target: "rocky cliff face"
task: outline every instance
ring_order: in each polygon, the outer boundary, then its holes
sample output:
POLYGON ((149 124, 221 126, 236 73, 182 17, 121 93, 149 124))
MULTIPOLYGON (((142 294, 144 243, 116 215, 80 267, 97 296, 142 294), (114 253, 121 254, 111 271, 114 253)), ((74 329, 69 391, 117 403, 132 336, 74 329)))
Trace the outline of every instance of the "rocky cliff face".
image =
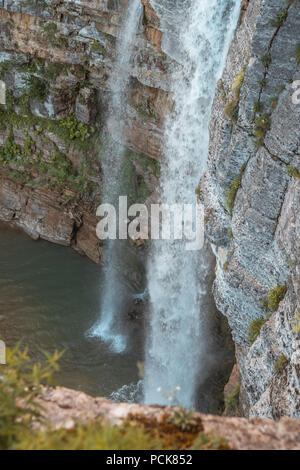
POLYGON ((251 0, 247 3, 228 56, 226 68, 217 89, 210 125, 210 145, 208 169, 201 183, 201 196, 206 212, 206 231, 217 258, 216 276, 214 294, 217 306, 229 321, 236 346, 236 355, 241 381, 240 402, 244 414, 251 417, 262 416, 278 419, 282 415, 300 417, 300 340, 299 335, 300 213, 300 105, 293 103, 293 83, 300 78, 299 58, 300 36, 300 0, 285 2, 281 0, 251 0))
MULTIPOLYGON (((206 232, 217 258, 214 292, 217 307, 229 320, 236 347, 236 355, 241 384, 240 403, 244 415, 277 418, 284 415, 300 417, 300 340, 299 335, 300 215, 300 105, 293 103, 293 82, 300 79, 299 58, 300 0, 244 0, 239 24, 215 98, 210 125, 211 139, 207 171, 201 183, 201 196, 206 212, 206 232)), ((7 87, 7 104, 0 107, 0 219, 18 226, 35 238, 42 238, 74 248, 97 262, 101 261, 102 249, 95 235, 95 208, 99 204, 102 181, 101 164, 102 133, 107 112, 108 96, 107 86, 115 55, 115 45, 127 0, 4 0, 0 9, 0 74, 7 87)), ((162 132, 164 119, 172 105, 169 90, 169 72, 174 64, 166 53, 174 52, 172 29, 165 18, 162 27, 163 5, 156 0, 143 0, 144 14, 134 51, 129 101, 125 118, 128 170, 134 200, 146 200, 157 185, 158 161, 162 155, 162 132)))
MULTIPOLYGON (((52 0, 3 1, 0 10, 0 75, 6 86, 6 105, 0 105, 1 182, 0 189, 0 219, 21 227, 35 238, 39 237, 73 247, 98 263, 101 258, 102 249, 95 235, 96 220, 94 216, 102 186, 101 158, 104 143, 102 138, 108 103, 108 81, 114 62, 116 42, 127 1, 123 0, 64 1, 52 0)), ((131 78, 131 92, 125 118, 125 131, 128 149, 126 170, 131 183, 131 199, 137 201, 145 200, 154 190, 157 182, 158 161, 161 155, 162 123, 170 104, 168 89, 168 69, 172 62, 161 52, 160 43, 162 34, 157 28, 159 21, 149 3, 145 2, 145 13, 135 45, 131 78)))

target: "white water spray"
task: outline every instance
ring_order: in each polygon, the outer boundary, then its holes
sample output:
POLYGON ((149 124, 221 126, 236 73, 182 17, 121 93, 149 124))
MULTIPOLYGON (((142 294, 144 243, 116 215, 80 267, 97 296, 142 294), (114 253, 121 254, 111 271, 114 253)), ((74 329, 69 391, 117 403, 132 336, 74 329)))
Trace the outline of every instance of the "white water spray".
MULTIPOLYGON (((174 111, 167 121, 165 136, 165 157, 162 166, 160 198, 164 204, 188 204, 195 203, 195 190, 206 167, 208 150, 209 136, 208 126, 216 84, 221 74, 240 10, 241 0, 150 0, 166 21, 165 29, 173 32, 165 40, 165 50, 181 64, 171 77, 175 104, 174 111)), ((203 319, 206 314, 202 300, 205 293, 204 275, 205 265, 203 252, 185 252, 185 242, 173 241, 159 241, 152 244, 152 252, 148 267, 148 285, 151 305, 150 336, 147 346, 144 388, 145 402, 165 404, 168 400, 161 392, 172 393, 177 386, 181 388, 176 398, 187 408, 195 405, 195 394, 199 376, 205 368, 205 332, 202 328, 203 319)))
MULTIPOLYGON (((120 176, 124 157, 124 122, 125 110, 128 98, 128 89, 130 78, 130 66, 134 43, 139 27, 142 11, 142 5, 140 0, 130 0, 124 17, 123 24, 117 42, 115 64, 109 82, 110 99, 107 126, 109 136, 102 164, 104 180, 103 202, 110 203, 116 207, 120 193, 122 181, 120 176)), ((89 331, 89 336, 99 337, 110 346, 114 352, 121 353, 126 349, 127 343, 119 317, 122 310, 124 298, 126 294, 118 275, 118 268, 120 264, 119 241, 109 240, 106 251, 106 266, 101 307, 101 317, 94 327, 89 331)))

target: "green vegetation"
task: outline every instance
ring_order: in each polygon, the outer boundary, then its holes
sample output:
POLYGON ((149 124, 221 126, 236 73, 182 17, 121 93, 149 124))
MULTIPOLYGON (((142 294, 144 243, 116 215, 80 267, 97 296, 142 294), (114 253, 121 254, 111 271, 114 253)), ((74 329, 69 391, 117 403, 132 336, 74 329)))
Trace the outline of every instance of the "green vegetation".
POLYGON ((275 364, 274 367, 275 372, 279 372, 283 370, 286 365, 287 365, 288 361, 287 357, 283 354, 278 358, 278 359, 275 364))
POLYGON ((47 39, 52 47, 65 48, 68 46, 68 42, 67 38, 59 36, 58 33, 58 29, 57 24, 52 22, 48 22, 46 25, 41 28, 43 33, 47 38, 47 39))
POLYGON ((246 167, 245 163, 242 167, 241 171, 237 178, 233 181, 230 187, 227 192, 226 196, 226 200, 225 202, 226 206, 229 211, 231 216, 233 211, 235 201, 237 193, 241 186, 243 175, 246 167))
POLYGON ((274 312, 278 310, 279 304, 284 298, 286 294, 287 290, 287 288, 284 284, 284 286, 278 286, 271 290, 268 295, 268 307, 270 311, 274 312))
POLYGON ((58 370, 58 362, 62 354, 57 352, 52 356, 46 353, 44 363, 34 363, 28 354, 28 350, 22 350, 19 343, 15 348, 7 351, 7 364, 1 366, 0 387, 0 450, 127 450, 149 450, 192 449, 203 450, 216 449, 229 450, 228 442, 212 434, 204 434, 201 420, 193 410, 177 409, 171 417, 166 413, 158 423, 155 418, 147 417, 143 415, 131 415, 119 426, 110 426, 100 418, 85 424, 77 424, 71 429, 65 429, 51 430, 42 414, 42 409, 37 399, 41 392, 41 384, 53 384, 53 376, 58 370), (33 427, 33 423, 38 424, 40 429, 33 427))
POLYGON ((23 7, 27 7, 41 9, 43 10, 47 8, 48 6, 46 1, 44 0, 24 0, 19 4, 23 7))
POLYGON ((60 121, 60 125, 64 128, 68 129, 69 133, 69 139, 72 140, 76 139, 80 139, 81 142, 85 142, 89 137, 90 136, 89 132, 94 133, 95 129, 92 127, 88 128, 84 123, 77 121, 74 115, 60 121))
POLYGON ((262 57, 261 60, 263 64, 265 67, 269 67, 269 66, 272 62, 272 58, 271 53, 268 53, 262 57))
POLYGON ((244 81, 246 69, 245 67, 241 72, 236 78, 232 86, 232 90, 233 94, 232 100, 225 106, 224 111, 226 116, 235 124, 237 123, 239 110, 240 93, 244 81))
POLYGON ((248 338, 251 344, 253 344, 256 340, 260 334, 260 331, 263 325, 267 322, 268 318, 265 318, 261 317, 263 318, 258 318, 252 321, 252 322, 249 328, 248 338))
POLYGON ((65 189, 67 187, 81 195, 85 193, 90 194, 97 185, 87 178, 93 173, 92 163, 94 163, 91 155, 87 155, 87 159, 82 160, 79 170, 75 170, 67 156, 57 149, 53 151, 53 155, 50 161, 46 161, 42 159, 42 155, 37 151, 35 142, 32 136, 25 130, 28 125, 32 130, 31 134, 39 136, 45 129, 55 133, 65 140, 70 143, 80 141, 81 145, 91 145, 91 139, 86 132, 86 126, 82 126, 74 120, 51 121, 46 119, 36 118, 30 115, 27 119, 13 113, 8 113, 0 108, 0 126, 6 128, 9 124, 9 135, 4 145, 0 147, 0 162, 13 177, 19 181, 26 182, 32 180, 31 171, 35 168, 43 177, 42 181, 44 185, 52 186, 65 189), (15 143, 13 130, 14 126, 21 129, 26 136, 23 147, 15 143), (14 170, 10 169, 13 165, 14 170))
POLYGON ((265 78, 263 79, 258 81, 258 86, 259 84, 260 88, 265 88, 267 83, 265 78))
POLYGON ((229 261, 226 261, 223 265, 223 267, 224 271, 228 271, 229 263, 229 261))
POLYGON ((198 200, 200 200, 201 190, 200 183, 196 189, 195 188, 195 193, 197 197, 198 200))
POLYGON ((300 173, 297 168, 293 167, 292 165, 288 165, 287 170, 287 174, 292 177, 300 179, 300 173))
POLYGON ((13 350, 7 350, 7 365, 1 366, 0 387, 0 450, 17 448, 28 433, 32 422, 36 420, 40 420, 40 407, 36 401, 36 397, 41 392, 41 383, 51 383, 53 374, 57 369, 57 362, 61 355, 56 352, 52 357, 46 354, 46 360, 44 364, 38 363, 33 364, 31 359, 29 358, 27 349, 21 350, 19 343, 13 350))
POLYGON ((106 51, 105 48, 99 41, 95 40, 94 41, 91 46, 90 50, 91 52, 103 55, 105 55, 106 51))
POLYGON ((294 334, 299 334, 300 332, 300 309, 299 309, 297 314, 296 315, 296 324, 292 331, 293 331, 294 334))
POLYGON ((260 113, 262 109, 262 103, 261 105, 260 101, 258 101, 254 103, 253 110, 255 114, 260 113))
POLYGON ((271 126, 271 119, 270 114, 266 114, 256 118, 255 121, 255 133, 254 131, 256 146, 259 148, 263 145, 265 137, 267 133, 271 126))
POLYGON ((30 75, 30 76, 24 78, 23 80, 25 87, 25 94, 29 97, 38 100, 39 102, 43 102, 47 99, 49 92, 49 90, 48 83, 44 80, 34 75, 30 75))
POLYGON ((232 391, 226 396, 225 401, 225 415, 228 416, 239 416, 239 401, 240 391, 240 387, 239 385, 235 387, 234 387, 232 391))
POLYGON ((173 414, 169 417, 168 421, 177 427, 182 431, 190 431, 195 427, 196 427, 198 423, 197 419, 195 415, 195 410, 193 409, 189 409, 191 410, 186 409, 182 406, 181 406, 175 410, 173 414))
POLYGON ((277 14, 276 18, 271 20, 270 22, 272 25, 273 26, 277 28, 281 27, 285 22, 287 18, 288 14, 287 10, 282 10, 277 14))

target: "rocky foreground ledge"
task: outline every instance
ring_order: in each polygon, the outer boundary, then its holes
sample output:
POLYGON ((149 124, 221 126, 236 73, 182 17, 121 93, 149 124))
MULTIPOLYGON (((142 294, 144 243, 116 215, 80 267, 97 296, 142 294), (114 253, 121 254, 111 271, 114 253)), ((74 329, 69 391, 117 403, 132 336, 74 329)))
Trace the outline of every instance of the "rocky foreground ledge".
MULTIPOLYGON (((82 424, 104 418, 112 425, 119 425, 127 418, 133 415, 142 415, 147 419, 160 421, 166 414, 170 414, 174 410, 170 407, 151 406, 123 403, 115 403, 103 398, 93 398, 84 393, 64 388, 63 387, 43 389, 43 394, 38 400, 44 409, 43 414, 48 424, 55 429, 63 428, 72 429, 78 422, 82 424)), ((205 433, 213 432, 220 437, 226 439, 230 448, 237 450, 300 450, 300 420, 289 418, 282 418, 277 422, 267 419, 256 419, 248 420, 244 418, 231 418, 197 413, 197 417, 201 419, 203 427, 205 433)))

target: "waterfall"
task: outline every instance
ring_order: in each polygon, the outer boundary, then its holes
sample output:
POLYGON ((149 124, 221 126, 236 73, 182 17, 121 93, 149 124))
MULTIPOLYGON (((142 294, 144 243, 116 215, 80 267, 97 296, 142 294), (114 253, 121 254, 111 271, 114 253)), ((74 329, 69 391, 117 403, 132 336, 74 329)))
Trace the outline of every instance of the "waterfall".
MULTIPOLYGON (((150 0, 165 21, 165 39, 163 45, 165 52, 172 56, 179 64, 172 77, 172 89, 174 100, 174 108, 167 121, 165 132, 165 146, 161 172, 160 199, 164 204, 196 204, 195 190, 203 173, 206 169, 209 139, 209 132, 208 128, 212 103, 217 82, 223 70, 227 53, 236 27, 240 10, 241 0, 150 0)), ((167 395, 171 393, 177 388, 177 400, 185 406, 190 407, 195 405, 199 376, 205 372, 205 334, 204 327, 206 311, 204 302, 206 265, 204 250, 195 252, 185 250, 185 241, 172 240, 152 242, 152 249, 148 265, 148 286, 151 306, 150 335, 146 348, 146 354, 144 388, 145 402, 164 404, 168 401, 167 395)))
MULTIPOLYGON (((130 67, 134 44, 139 27, 143 8, 140 0, 130 0, 125 13, 120 33, 117 41, 115 61, 108 85, 110 97, 107 124, 108 135, 102 162, 104 188, 102 196, 103 202, 111 204, 116 208, 122 189, 122 167, 124 159, 124 120, 128 95, 128 90, 130 79, 130 67)), ((120 281, 118 272, 122 271, 121 252, 123 245, 121 241, 109 240, 105 251, 106 262, 104 285, 101 302, 101 312, 100 319, 89 332, 89 336, 99 337, 110 346, 113 351, 117 353, 123 352, 127 345, 126 336, 122 328, 120 316, 126 295, 126 290, 120 281)))

